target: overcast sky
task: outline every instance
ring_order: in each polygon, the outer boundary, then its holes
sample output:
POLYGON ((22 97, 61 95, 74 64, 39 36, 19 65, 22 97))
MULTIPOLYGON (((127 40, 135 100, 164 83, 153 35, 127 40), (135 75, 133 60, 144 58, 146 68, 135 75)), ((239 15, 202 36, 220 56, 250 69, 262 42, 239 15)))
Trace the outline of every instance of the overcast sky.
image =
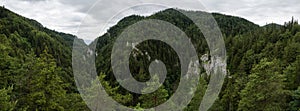
MULTIPOLYGON (((141 7, 135 7, 131 8, 123 13, 117 15, 115 14, 121 11, 121 7, 128 6, 127 0, 118 0, 121 2, 115 3, 110 3, 114 0, 43 0, 0 0, 0 4, 13 11, 19 14, 29 18, 34 19, 41 23, 48 28, 63 32, 74 34, 88 42, 93 40, 97 37, 103 34, 107 28, 113 25, 118 21, 124 17, 133 14, 149 15, 160 10, 165 9, 165 7, 156 6, 152 6, 140 8, 141 7), (84 23, 79 27, 86 33, 82 34, 77 34, 78 28, 84 18, 90 22, 88 23, 84 23), (89 10, 96 2, 102 5, 96 5, 93 10, 89 10), (103 30, 91 30, 97 28, 103 28, 103 30), (94 11, 101 11, 98 13, 92 11, 94 11)), ((199 0, 206 9, 205 11, 214 12, 220 12, 220 13, 242 17, 262 26, 268 23, 273 23, 284 24, 284 22, 291 20, 293 15, 295 19, 299 19, 300 15, 300 0, 199 0)), ((165 4, 178 4, 178 2, 191 2, 185 4, 188 6, 184 8, 195 7, 196 4, 192 2, 194 0, 160 0, 165 2, 165 4)), ((132 0, 128 0, 131 2, 132 0)), ((134 0, 139 1, 141 0, 134 0)))

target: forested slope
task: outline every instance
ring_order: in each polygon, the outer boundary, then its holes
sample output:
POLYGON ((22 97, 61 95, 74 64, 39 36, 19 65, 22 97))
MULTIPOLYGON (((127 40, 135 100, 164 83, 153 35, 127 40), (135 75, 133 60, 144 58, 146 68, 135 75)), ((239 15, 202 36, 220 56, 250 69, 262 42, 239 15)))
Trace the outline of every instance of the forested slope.
POLYGON ((79 110, 87 109, 85 105, 77 92, 74 82, 71 66, 71 55, 72 43, 75 36, 68 34, 58 32, 46 28, 34 20, 28 19, 12 12, 0 6, 0 70, 0 109, 3 110, 79 110))
MULTIPOLYGON (((210 109, 212 111, 239 111, 268 110, 274 111, 281 110, 287 110, 296 111, 300 109, 300 34, 300 26, 297 21, 293 20, 282 25, 274 24, 270 24, 261 27, 243 18, 220 14, 216 13, 212 13, 222 32, 227 50, 227 74, 220 94, 217 100, 210 109)), ((71 67, 72 47, 73 40, 75 36, 47 29, 37 22, 21 16, 1 7, 0 12, 0 104, 0 110, 88 110, 77 91, 74 81, 71 67)), ((130 60, 130 70, 134 77, 139 81, 147 81, 150 77, 148 70, 151 61, 160 60, 165 63, 168 72, 167 77, 162 87, 153 93, 145 95, 136 94, 123 89, 114 78, 111 66, 111 51, 115 41, 125 28, 141 20, 156 19, 166 21, 176 26, 186 33, 194 45, 200 59, 205 54, 210 54, 208 48, 205 38, 195 24, 184 15, 173 9, 168 9, 146 17, 137 15, 127 16, 109 29, 107 33, 96 39, 91 45, 96 45, 96 65, 100 80, 109 95, 117 101, 127 106, 141 109, 156 106, 168 100, 176 90, 180 79, 180 64, 179 59, 175 51, 167 44, 163 42, 154 40, 149 40, 135 46, 139 50, 135 50, 131 53, 130 60)), ((197 87, 196 94, 185 110, 190 111, 197 111, 211 76, 205 71, 203 65, 210 63, 201 61, 198 66, 201 70, 201 74, 200 83, 197 87)), ((196 16, 207 12, 193 11, 184 11, 196 16)))
MULTIPOLYGON (((299 103, 299 86, 300 76, 299 69, 300 45, 299 41, 300 27, 297 21, 293 20, 282 25, 274 24, 269 24, 261 27, 245 19, 216 13, 212 13, 220 28, 223 34, 227 51, 227 75, 221 92, 218 99, 210 110, 214 111, 255 110, 297 110, 300 108, 299 103)), ((99 74, 103 72, 105 76, 104 80, 108 81, 112 87, 118 87, 118 90, 111 93, 121 93, 125 97, 129 96, 128 100, 122 103, 128 106, 147 108, 155 106, 168 99, 175 92, 178 85, 180 72, 179 59, 173 49, 163 42, 152 40, 146 41, 136 46, 139 51, 134 50, 131 55, 130 60, 130 68, 131 72, 136 79, 140 81, 146 81, 150 78, 148 70, 150 62, 157 59, 162 61, 166 64, 168 75, 163 87, 151 95, 141 95, 129 92, 120 87, 114 78, 110 64, 110 56, 113 44, 118 36, 127 27, 142 20, 151 19, 157 19, 166 21, 178 27, 185 32, 194 44, 200 58, 203 54, 209 54, 207 44, 203 36, 193 23, 184 15, 173 9, 168 9, 147 17, 135 15, 124 18, 115 26, 109 29, 107 33, 97 39, 94 44, 97 42, 97 54, 96 65, 99 74), (160 98, 161 100, 157 100, 153 98, 160 98), (150 55, 151 59, 147 59, 150 55)), ((185 110, 191 111, 198 110, 200 104, 209 80, 209 75, 202 69, 199 87, 195 96, 189 105, 185 110)), ((196 15, 200 15, 206 12, 192 11, 186 12, 196 15)), ((203 69, 202 65, 206 63, 202 63, 199 68, 203 69)))

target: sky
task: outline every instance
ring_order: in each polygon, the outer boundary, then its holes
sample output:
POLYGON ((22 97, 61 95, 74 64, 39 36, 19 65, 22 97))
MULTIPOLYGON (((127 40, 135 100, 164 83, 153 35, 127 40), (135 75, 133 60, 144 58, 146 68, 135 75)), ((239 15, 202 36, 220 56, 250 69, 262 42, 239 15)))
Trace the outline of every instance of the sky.
MULTIPOLYGON (((0 5, 5 7, 19 14, 28 18, 35 19, 46 27, 61 32, 69 33, 75 35, 89 43, 106 32, 107 29, 115 24, 124 17, 134 14, 143 15, 150 15, 156 12, 168 8, 163 6, 158 5, 134 6, 135 2, 132 1, 143 1, 141 0, 0 0, 0 5), (131 8, 126 9, 122 7, 128 7, 131 6, 131 8), (112 2, 117 1, 119 2, 112 2)), ((142 0, 151 2, 164 1, 164 5, 176 6, 175 4, 186 4, 182 9, 192 10, 200 4, 193 3, 196 1, 200 3, 205 7, 200 10, 211 12, 217 12, 229 15, 239 16, 255 23, 261 26, 271 23, 283 24, 288 21, 293 17, 298 20, 300 17, 300 0, 198 0, 142 0)))

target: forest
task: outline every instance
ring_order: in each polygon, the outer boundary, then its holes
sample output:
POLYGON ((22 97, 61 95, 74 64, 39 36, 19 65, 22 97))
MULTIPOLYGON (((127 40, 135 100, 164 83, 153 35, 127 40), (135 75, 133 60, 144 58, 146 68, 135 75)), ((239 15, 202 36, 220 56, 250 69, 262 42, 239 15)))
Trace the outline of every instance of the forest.
MULTIPOLYGON (((300 26, 297 20, 292 18, 282 25, 271 23, 264 26, 260 26, 243 18, 216 13, 211 13, 220 27, 225 43, 227 55, 227 73, 220 94, 209 111, 300 111, 300 26)), ((55 31, 47 28, 36 21, 22 16, 11 11, 3 7, 0 7, 0 99, 0 111, 30 111, 34 110, 59 111, 87 111, 91 110, 81 96, 76 86, 72 68, 72 54, 73 40, 78 38, 73 35, 55 31)), ((190 19, 175 9, 167 9, 148 16, 132 15, 124 18, 118 22, 118 24, 112 27, 103 35, 99 37, 89 45, 86 45, 82 39, 81 45, 84 47, 96 46, 96 67, 99 80, 107 93, 116 101, 122 105, 136 109, 138 111, 157 106, 165 102, 173 95, 177 88, 180 81, 180 62, 176 53, 169 45, 163 42, 154 40, 145 41, 135 47, 141 51, 132 52, 130 56, 130 70, 136 80, 144 82, 150 79, 149 68, 149 64, 154 60, 158 59, 164 62, 166 66, 167 74, 166 80, 161 87, 153 93, 142 95, 128 91, 119 84, 113 74, 111 63, 111 52, 115 41, 125 28, 140 21, 150 19, 156 19, 168 22, 176 26, 184 32, 191 40, 198 54, 200 60, 201 55, 210 54, 208 46, 202 33, 190 19)), ((194 97, 184 109, 186 111, 198 111, 201 102, 209 83, 210 77, 206 70, 201 70, 199 82, 194 97)), ((185 11, 194 15, 206 13, 199 11, 185 11)), ((200 62, 199 68, 204 69, 204 62, 200 62)), ((108 110, 117 110, 119 109, 113 108, 108 110)), ((153 85, 153 83, 147 83, 147 85, 153 85)), ((143 91, 150 90, 145 88, 143 91)))

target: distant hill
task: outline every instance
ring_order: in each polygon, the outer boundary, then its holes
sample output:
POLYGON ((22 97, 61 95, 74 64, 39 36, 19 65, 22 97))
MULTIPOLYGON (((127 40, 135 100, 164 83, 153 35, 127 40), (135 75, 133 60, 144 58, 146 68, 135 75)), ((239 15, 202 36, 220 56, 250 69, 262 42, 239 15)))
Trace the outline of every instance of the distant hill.
MULTIPOLYGON (((257 85, 257 87, 261 87, 273 89, 277 86, 273 84, 285 84, 283 79, 278 76, 288 75, 292 73, 284 73, 284 71, 291 70, 295 71, 297 69, 286 69, 287 66, 297 68, 300 53, 299 34, 300 29, 297 21, 293 21, 289 22, 284 25, 270 24, 261 27, 258 25, 243 18, 216 13, 211 13, 217 22, 224 37, 227 53, 227 70, 228 74, 226 78, 221 92, 217 101, 210 110, 214 111, 225 110, 232 110, 254 108, 250 110, 261 110, 247 105, 247 101, 258 106, 262 109, 278 110, 288 109, 286 103, 292 101, 291 96, 277 93, 274 96, 266 97, 272 100, 265 104, 256 103, 247 97, 253 94, 269 94, 253 87, 252 86, 257 78, 253 78, 269 74, 268 76, 277 77, 276 82, 272 82, 266 86, 257 85), (274 75, 262 71, 276 71, 283 75, 274 75), (271 62, 273 67, 281 67, 277 70, 273 69, 267 70, 271 62), (285 96, 287 101, 276 99, 276 96, 285 96), (273 109, 266 104, 275 104, 280 103, 273 109), (291 62, 293 65, 289 66, 291 62)), ((196 48, 199 58, 205 54, 209 54, 207 43, 200 31, 191 20, 177 10, 173 9, 167 9, 149 16, 144 16, 134 15, 126 17, 119 21, 116 25, 112 27, 103 35, 97 38, 91 45, 96 45, 96 65, 98 73, 102 73, 106 74, 106 79, 112 86, 119 87, 119 85, 115 80, 110 63, 111 63, 111 52, 115 41, 125 28, 139 21, 150 19, 156 19, 168 22, 176 26, 186 33, 196 48)), ((148 70, 150 62, 158 59, 165 63, 168 72, 167 77, 164 83, 164 89, 168 90, 168 95, 172 95, 175 91, 179 82, 180 72, 180 68, 178 56, 170 46, 162 42, 153 40, 149 40, 135 46, 138 51, 135 50, 131 52, 130 63, 130 70, 134 78, 140 81, 146 81, 150 78, 148 70)), ((210 77, 204 70, 202 66, 200 66, 203 81, 195 97, 186 109, 187 111, 194 110, 198 110, 198 106, 203 95, 204 91, 203 87, 206 87, 210 77)), ((133 97, 131 101, 123 104, 130 106, 134 106, 141 102, 145 109, 153 100, 143 100, 139 99, 144 96, 129 92, 120 87, 117 92, 124 94, 131 94, 133 97), (148 101, 149 103, 142 103, 148 101)), ((293 91, 300 85, 300 81, 296 80, 290 78, 289 82, 285 90, 282 86, 275 91, 284 91, 288 90, 293 91), (299 81, 296 84, 292 82, 299 81)), ((199 16, 208 12, 194 11, 188 11, 180 10, 195 16, 199 16)), ((210 59, 205 63, 200 63, 200 65, 210 63, 210 59)), ((300 76, 299 73, 294 72, 292 75, 300 76)), ((259 81, 270 81, 264 80, 262 76, 259 81)), ((121 65, 123 61, 119 61, 121 65)))
POLYGON ((269 24, 268 24, 264 26, 263 27, 263 28, 270 29, 270 28, 273 29, 271 28, 275 29, 273 28, 278 29, 285 27, 283 26, 275 23, 271 23, 269 24))
MULTIPOLYGON (((47 47, 49 51, 57 60, 58 64, 59 64, 66 67, 70 67, 71 50, 73 45, 73 41, 76 36, 52 30, 45 27, 41 24, 34 20, 26 18, 22 16, 10 11, 4 7, 0 7, 0 23, 2 27, 0 27, 0 33, 6 36, 10 39, 14 41, 14 44, 11 44, 11 48, 12 47, 16 48, 15 51, 20 50, 26 51, 23 53, 29 53, 32 49, 37 56, 47 47), (16 45, 21 44, 18 41, 22 42, 22 44, 28 44, 25 46, 19 47, 16 45), (10 37, 11 36, 16 36, 16 38, 10 37), (66 57, 68 58, 70 59, 66 59, 66 57), (16 39, 18 40, 13 40, 16 39)), ((81 44, 84 44, 83 40, 81 44)))
MULTIPOLYGON (((34 20, 26 18, 3 7, 0 7, 0 69, 0 93, 3 94, 1 91, 5 91, 10 87, 14 87, 11 94, 10 98, 5 101, 0 101, 0 110, 6 110, 6 108, 11 108, 15 110, 42 110, 42 108, 35 107, 43 105, 38 103, 33 98, 28 95, 35 95, 38 93, 40 96, 45 95, 52 95, 46 98, 50 101, 49 98, 57 99, 59 98, 53 98, 55 93, 61 95, 59 97, 62 101, 50 100, 57 106, 51 106, 53 110, 57 110, 62 107, 69 109, 72 109, 66 104, 72 104, 67 101, 71 101, 75 104, 81 104, 82 100, 75 92, 77 91, 73 77, 71 64, 73 40, 77 37, 76 36, 48 29, 41 24, 34 20), (8 102, 10 101, 19 101, 15 103, 13 102, 7 104, 12 104, 12 106, 5 105, 3 102, 8 102), (51 88, 48 91, 42 88, 51 88), (43 87, 38 87, 47 82, 43 87), (36 88, 40 89, 33 92, 32 92, 36 88), (58 86, 55 88, 51 86, 51 85, 58 86), (64 100, 64 104, 60 103, 64 100), (55 63, 53 65, 51 61, 55 63), (31 98, 31 101, 27 98, 31 98)), ((81 107, 87 109, 84 103, 81 107)), ((86 44, 82 41, 82 45, 86 47, 86 44)), ((80 108, 75 110, 84 110, 80 108)))
MULTIPOLYGON (((110 52, 113 44, 118 35, 127 27, 139 21, 149 19, 157 19, 166 21, 178 27, 184 31, 195 43, 203 43, 197 45, 202 48, 199 48, 198 51, 202 53, 204 53, 207 48, 205 40, 203 36, 193 23, 191 20, 181 13, 179 12, 175 9, 167 9, 165 10, 164 10, 147 17, 135 15, 129 16, 124 18, 118 22, 118 24, 110 28, 103 36, 99 37, 94 41, 91 43, 93 44, 97 43, 97 51, 100 55, 98 56, 105 56, 105 61, 109 62, 108 61, 110 58, 110 52)), ((213 16, 217 22, 221 30, 225 37, 229 36, 233 36, 243 34, 245 34, 249 32, 253 32, 260 28, 259 26, 243 18, 226 15, 216 13, 212 13, 213 16)), ((186 12, 196 16, 201 16, 202 13, 206 13, 207 12, 195 11, 184 11, 186 12)), ((103 68, 107 68, 109 67, 105 67, 103 68)))
MULTIPOLYGON (((142 20, 152 19, 156 19, 166 21, 176 26, 185 32, 190 38, 194 44, 199 55, 202 55, 208 53, 208 47, 206 42, 203 36, 192 21, 184 15, 175 9, 167 9, 152 15, 144 17, 145 16, 134 15, 126 17, 121 20, 114 26, 109 29, 104 35, 97 38, 90 46, 97 44, 96 53, 97 51, 96 65, 98 73, 102 72, 108 75, 107 78, 110 81, 114 81, 114 78, 110 63, 112 47, 119 34, 127 27, 142 20)), ((136 46, 141 52, 132 51, 132 55, 137 53, 137 57, 131 57, 130 60, 131 60, 130 64, 132 73, 135 78, 141 81, 145 81, 149 79, 149 74, 148 69, 150 62, 156 59, 162 60, 166 65, 168 72, 168 76, 166 81, 164 85, 171 95, 176 89, 176 85, 179 81, 180 73, 180 66, 175 64, 180 64, 176 52, 166 44, 162 42, 156 41, 146 41, 141 45, 136 46), (148 60, 149 56, 152 60, 148 60)), ((217 22, 225 38, 248 33, 253 32, 259 29, 259 26, 243 18, 220 14, 216 13, 211 13, 217 22)), ((185 11, 185 12, 195 16, 199 16, 207 12, 195 11, 185 11)), ((138 103, 137 95, 132 94, 136 97, 132 100, 134 101, 132 104, 138 103)), ((115 85, 118 83, 112 82, 110 83, 115 85)), ((122 63, 122 61, 119 62, 122 63)))

